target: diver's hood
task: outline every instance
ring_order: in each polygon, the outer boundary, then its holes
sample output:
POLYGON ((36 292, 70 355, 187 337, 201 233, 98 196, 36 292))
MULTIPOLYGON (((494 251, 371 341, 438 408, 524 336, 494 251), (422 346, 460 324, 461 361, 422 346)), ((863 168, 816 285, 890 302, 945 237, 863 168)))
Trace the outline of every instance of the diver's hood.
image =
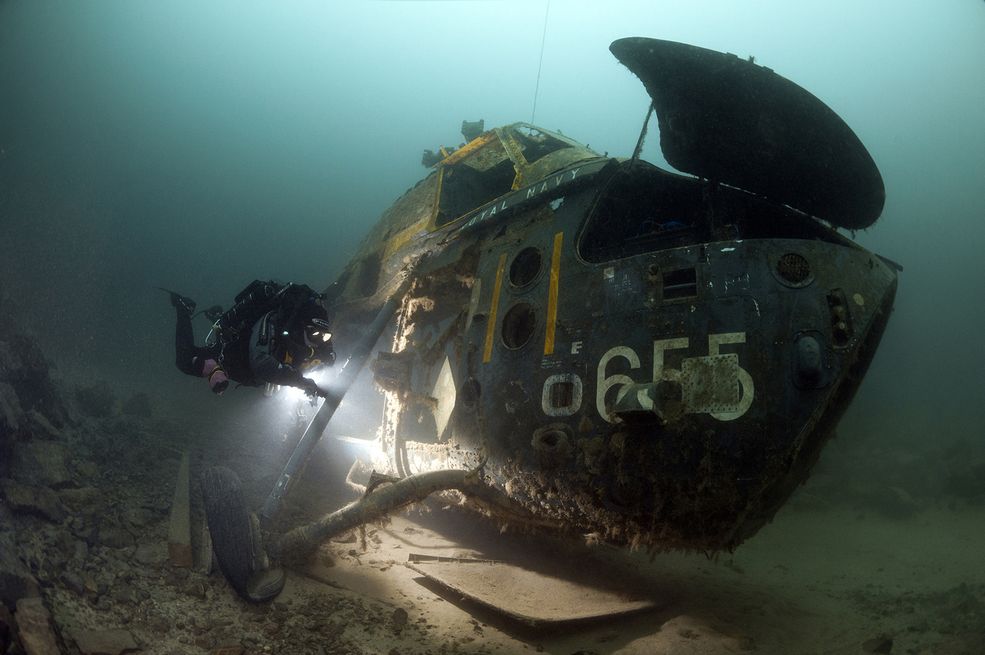
POLYGON ((885 197, 884 184, 874 161, 853 131, 828 107, 805 89, 765 68, 731 55, 680 43, 646 38, 623 38, 612 42, 609 50, 642 81, 652 99, 659 123, 661 148, 668 163, 680 171, 747 190, 845 228, 856 229, 870 226, 881 214, 885 197))

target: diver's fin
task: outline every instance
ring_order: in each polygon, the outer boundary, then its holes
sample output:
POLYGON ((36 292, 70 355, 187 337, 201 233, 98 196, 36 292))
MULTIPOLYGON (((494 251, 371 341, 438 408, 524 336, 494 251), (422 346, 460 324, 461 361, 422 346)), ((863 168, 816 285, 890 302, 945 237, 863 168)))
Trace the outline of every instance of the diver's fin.
POLYGON ((193 300, 168 289, 161 287, 154 287, 169 294, 172 306, 183 309, 189 314, 193 313, 197 303, 193 300))

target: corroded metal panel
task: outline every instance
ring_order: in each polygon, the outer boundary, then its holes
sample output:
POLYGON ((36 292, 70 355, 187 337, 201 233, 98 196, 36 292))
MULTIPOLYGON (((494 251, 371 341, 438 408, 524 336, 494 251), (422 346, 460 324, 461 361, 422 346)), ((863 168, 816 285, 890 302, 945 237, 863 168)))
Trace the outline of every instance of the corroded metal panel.
POLYGON ((683 359, 681 368, 683 404, 687 413, 716 413, 737 411, 740 406, 740 395, 738 355, 734 354, 717 355, 683 359))

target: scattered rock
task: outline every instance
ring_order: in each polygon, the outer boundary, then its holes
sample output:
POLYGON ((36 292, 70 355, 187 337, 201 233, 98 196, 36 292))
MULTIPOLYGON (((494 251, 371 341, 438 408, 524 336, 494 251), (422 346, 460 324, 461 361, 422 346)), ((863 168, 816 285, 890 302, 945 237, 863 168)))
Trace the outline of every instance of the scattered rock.
POLYGON ((406 626, 408 621, 408 612, 402 608, 396 608, 391 615, 391 627, 395 634, 400 634, 406 626))
POLYGON ((11 382, 17 392, 21 407, 36 409, 45 415, 57 426, 64 425, 68 416, 57 389, 49 375, 49 366, 39 345, 34 339, 25 335, 15 333, 4 339, 10 348, 4 358, 4 370, 0 371, 5 379, 11 382))
POLYGON ((144 543, 138 545, 134 554, 134 560, 139 563, 146 566, 158 566, 164 563, 167 558, 167 551, 166 544, 155 542, 153 543, 144 543))
POLYGON ((82 578, 77 574, 71 571, 64 571, 61 576, 61 581, 65 587, 74 593, 79 596, 83 596, 85 592, 85 587, 82 578))
POLYGON ((212 651, 212 655, 243 655, 244 649, 242 645, 237 643, 235 644, 226 644, 218 646, 215 650, 212 651))
POLYGON ((62 438, 62 431, 53 425, 46 416, 35 410, 31 410, 28 414, 28 417, 32 434, 38 438, 48 440, 57 440, 62 438))
POLYGON ((862 645, 863 651, 867 653, 875 653, 885 655, 891 653, 893 645, 893 637, 884 634, 867 640, 862 645))
POLYGON ((139 507, 135 508, 130 508, 125 511, 124 516, 125 520, 131 525, 135 527, 145 527, 159 520, 161 516, 157 511, 144 507, 139 507))
POLYGON ((11 475, 18 481, 26 485, 51 487, 57 489, 75 485, 67 465, 69 455, 66 446, 60 443, 40 440, 34 440, 16 443, 13 451, 11 475))
POLYGON ((6 382, 0 381, 0 428, 6 427, 11 433, 19 429, 21 421, 23 420, 23 412, 16 392, 12 386, 6 382))
POLYGON ((99 467, 94 462, 87 460, 74 461, 74 468, 83 479, 88 480, 94 480, 99 474, 99 467))
POLYGON ((84 593, 91 598, 96 599, 107 591, 108 587, 105 583, 101 583, 92 573, 87 573, 82 576, 83 587, 84 593))
POLYGON ((135 591, 132 587, 126 586, 118 586, 112 589, 111 598, 116 602, 128 606, 134 606, 137 602, 137 596, 135 591))
POLYGON ((159 633, 164 634, 168 633, 172 626, 170 621, 162 616, 155 616, 150 618, 148 622, 152 630, 159 633))
POLYGON ((37 582, 26 566, 17 558, 6 544, 0 543, 0 605, 13 607, 18 600, 23 598, 40 596, 40 590, 37 582))
POLYGON ((613 655, 650 655, 654 653, 673 653, 677 655, 697 655, 725 653, 732 653, 740 650, 740 645, 735 638, 725 634, 696 618, 688 616, 678 616, 664 623, 658 632, 635 639, 613 652, 613 655))
POLYGON ((153 412, 152 404, 149 396, 143 392, 137 392, 132 395, 123 403, 121 412, 125 415, 148 418, 152 416, 153 412))
POLYGON ((105 381, 100 381, 91 385, 77 388, 75 392, 75 399, 79 409, 83 414, 95 418, 105 418, 113 415, 117 404, 117 400, 112 390, 105 381))
POLYGON ((8 479, 0 480, 0 490, 8 505, 16 513, 24 513, 34 515, 56 523, 61 523, 67 515, 56 493, 47 487, 30 487, 8 479))
POLYGON ((8 342, 0 339, 0 373, 4 373, 19 368, 19 360, 15 355, 8 342))
POLYGON ((17 623, 19 637, 26 652, 32 655, 57 655, 62 652, 51 624, 51 614, 45 606, 41 598, 26 598, 17 601, 16 606, 15 618, 17 623))
POLYGON ((0 603, 0 653, 7 653, 16 631, 16 624, 12 615, 5 604, 0 603))
POLYGON ((102 493, 97 489, 93 487, 81 487, 64 489, 59 491, 59 496, 65 506, 74 512, 88 515, 92 515, 104 505, 104 501, 102 493))
POLYGON ((50 542, 51 544, 50 552, 52 556, 63 564, 67 564, 71 560, 83 561, 89 553, 89 549, 85 542, 72 536, 72 533, 66 530, 56 530, 51 536, 50 542))
POLYGON ((73 636, 78 647, 84 655, 121 655, 122 653, 133 652, 139 649, 130 631, 119 629, 110 630, 85 630, 77 632, 73 636))
POLYGON ((115 525, 111 525, 100 526, 98 533, 98 542, 103 545, 110 548, 126 548, 134 546, 135 540, 132 534, 125 530, 115 525))
POLYGON ((206 595, 206 590, 204 585, 202 582, 195 580, 189 580, 182 588, 183 593, 191 597, 201 599, 205 599, 206 595))

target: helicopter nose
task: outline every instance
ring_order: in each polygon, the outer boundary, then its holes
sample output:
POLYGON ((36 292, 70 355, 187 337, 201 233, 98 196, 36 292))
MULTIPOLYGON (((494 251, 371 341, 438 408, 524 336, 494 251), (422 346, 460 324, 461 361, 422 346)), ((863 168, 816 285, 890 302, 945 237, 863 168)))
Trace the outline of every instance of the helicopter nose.
MULTIPOLYGON (((898 274, 903 268, 892 261, 872 254, 868 260, 869 274, 864 278, 865 283, 855 290, 835 289, 828 293, 827 300, 829 312, 831 339, 835 348, 851 349, 855 345, 862 351, 874 351, 883 333, 894 305, 898 282, 898 274)), ((860 352, 861 357, 871 356, 874 352, 860 352)))
POLYGON ((860 361, 867 362, 871 357, 882 334, 895 298, 899 271, 903 270, 898 264, 867 251, 833 244, 812 244, 807 247, 786 247, 779 250, 771 264, 771 272, 776 281, 791 292, 787 297, 789 329, 785 342, 789 344, 790 373, 794 386, 802 390, 826 388, 837 381, 845 364, 854 369, 860 361))

